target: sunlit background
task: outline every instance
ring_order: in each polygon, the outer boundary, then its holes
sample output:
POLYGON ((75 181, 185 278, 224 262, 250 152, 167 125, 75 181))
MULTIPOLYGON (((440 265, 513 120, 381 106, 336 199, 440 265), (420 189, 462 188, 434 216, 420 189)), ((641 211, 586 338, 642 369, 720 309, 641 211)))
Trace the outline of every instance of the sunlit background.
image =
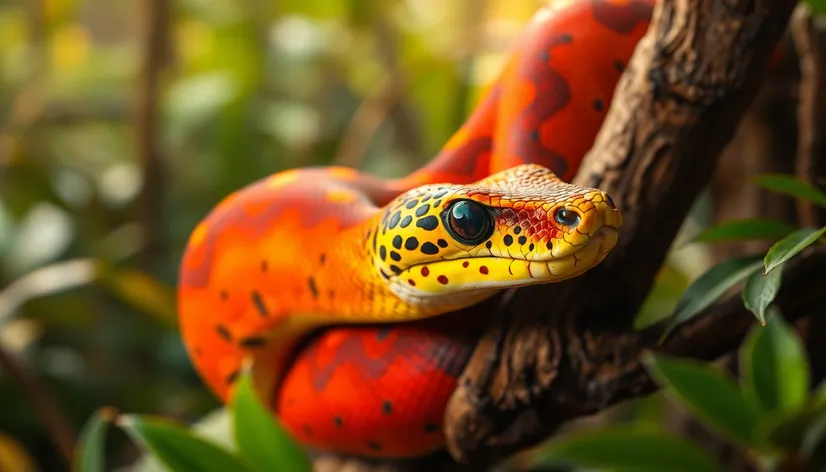
MULTIPOLYGON (((58 0, 0 0, 0 343, 7 359, 24 370, 20 376, 7 364, 0 366, 0 471, 29 471, 21 454, 37 463, 38 470, 66 470, 59 453, 32 404, 32 395, 51 397, 68 418, 68 429, 76 432, 94 410, 105 404, 129 413, 156 413, 191 423, 218 407, 191 369, 175 328, 174 288, 178 262, 189 232, 217 201, 234 189, 284 168, 335 163, 354 166, 385 176, 401 176, 430 159, 458 127, 475 104, 482 86, 494 78, 510 41, 543 2, 536 0, 179 0, 163 8, 164 1, 58 0)), ((703 251, 692 252, 667 269, 645 312, 664 314, 706 261, 703 251)), ((122 465, 135 461, 137 450, 118 433, 110 440, 112 462, 122 465)))

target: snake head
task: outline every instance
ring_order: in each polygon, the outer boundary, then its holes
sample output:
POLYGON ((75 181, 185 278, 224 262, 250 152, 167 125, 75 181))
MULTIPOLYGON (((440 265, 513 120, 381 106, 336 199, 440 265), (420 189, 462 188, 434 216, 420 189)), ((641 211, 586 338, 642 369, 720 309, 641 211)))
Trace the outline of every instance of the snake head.
POLYGON ((528 164, 509 169, 468 185, 437 184, 419 187, 401 195, 387 206, 376 230, 373 255, 374 264, 393 293, 407 303, 421 308, 436 307, 448 311, 471 305, 501 289, 561 281, 581 274, 601 262, 615 245, 623 218, 609 195, 599 190, 565 183, 548 169, 534 164, 528 164))

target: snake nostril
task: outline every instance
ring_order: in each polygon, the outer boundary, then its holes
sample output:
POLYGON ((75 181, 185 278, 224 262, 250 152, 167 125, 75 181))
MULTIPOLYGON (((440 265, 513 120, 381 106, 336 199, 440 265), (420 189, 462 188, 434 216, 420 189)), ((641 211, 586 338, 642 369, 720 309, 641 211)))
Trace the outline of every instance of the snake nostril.
POLYGON ((606 201, 611 208, 613 209, 617 208, 616 207, 615 203, 610 195, 606 194, 605 195, 606 201))

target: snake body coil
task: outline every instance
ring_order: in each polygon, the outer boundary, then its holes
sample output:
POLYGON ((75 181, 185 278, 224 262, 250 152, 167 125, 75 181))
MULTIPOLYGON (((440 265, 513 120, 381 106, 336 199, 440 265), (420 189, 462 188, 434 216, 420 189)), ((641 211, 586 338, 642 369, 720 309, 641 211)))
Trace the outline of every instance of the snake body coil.
POLYGON ((245 357, 252 358, 259 384, 280 420, 303 444, 323 450, 376 457, 412 457, 444 447, 441 416, 485 320, 444 314, 473 305, 505 288, 558 281, 579 275, 600 262, 613 247, 623 218, 603 191, 568 184, 602 123, 623 68, 648 25, 652 7, 650 1, 576 0, 540 10, 513 48, 511 59, 472 115, 431 163, 404 179, 384 180, 341 167, 290 170, 270 176, 227 197, 193 231, 182 262, 179 285, 179 313, 183 339, 195 366, 212 390, 225 401, 245 357), (309 333, 326 328, 306 344, 301 344, 309 333))

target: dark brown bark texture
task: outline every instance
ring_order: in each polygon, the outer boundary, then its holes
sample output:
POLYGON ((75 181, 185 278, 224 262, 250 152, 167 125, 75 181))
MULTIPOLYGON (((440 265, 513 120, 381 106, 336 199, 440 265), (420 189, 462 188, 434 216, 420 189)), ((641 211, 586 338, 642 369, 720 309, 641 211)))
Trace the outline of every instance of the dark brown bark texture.
MULTIPOLYGON (((623 212, 625 221, 617 248, 600 266, 569 282, 509 291, 496 301, 490 324, 463 374, 445 416, 449 454, 418 462, 366 463, 350 459, 323 458, 315 463, 318 471, 484 471, 503 458, 547 438, 563 423, 592 414, 620 402, 647 394, 656 390, 642 363, 648 350, 711 361, 736 349, 754 319, 744 308, 739 294, 730 295, 678 329, 661 345, 657 345, 664 325, 635 332, 631 323, 646 297, 674 239, 697 195, 710 184, 715 168, 737 166, 738 152, 722 153, 751 106, 765 78, 770 55, 783 34, 796 3, 792 0, 662 0, 656 7, 650 29, 638 47, 621 80, 604 125, 575 182, 608 191, 623 212)), ((776 303, 788 319, 797 320, 826 311, 826 251, 809 250, 788 264, 776 303)))

